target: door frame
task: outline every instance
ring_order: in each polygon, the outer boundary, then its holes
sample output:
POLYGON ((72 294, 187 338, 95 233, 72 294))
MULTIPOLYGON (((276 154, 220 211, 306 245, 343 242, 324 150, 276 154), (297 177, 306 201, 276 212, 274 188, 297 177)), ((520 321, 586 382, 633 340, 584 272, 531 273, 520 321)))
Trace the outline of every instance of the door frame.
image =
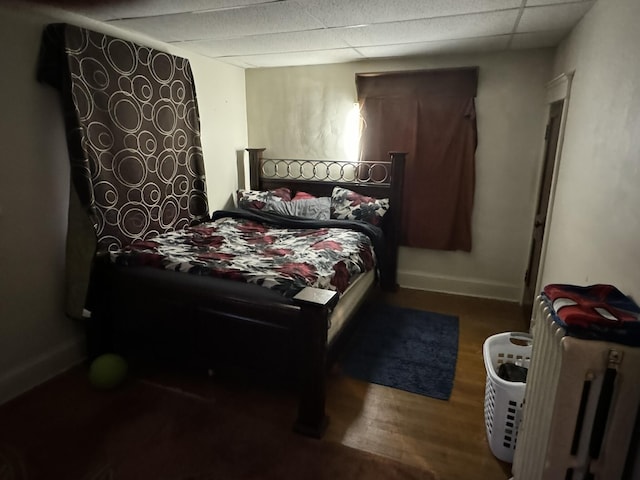
MULTIPOLYGON (((569 106, 570 92, 575 71, 570 71, 559 75, 546 84, 547 119, 551 109, 551 104, 563 100, 563 105, 560 123, 558 141, 555 154, 555 158, 548 203, 546 219, 542 241, 541 251, 535 287, 535 292, 540 292, 543 287, 542 282, 549 238, 548 234, 553 220, 553 209, 556 193, 558 173, 560 165, 569 106)), ((541 187, 543 169, 544 165, 544 147, 539 171, 536 192, 537 194, 541 187)), ((525 285, 523 281, 523 286, 521 298, 522 304, 524 299, 525 285)), ((531 240, 533 243, 533 234, 531 240)))

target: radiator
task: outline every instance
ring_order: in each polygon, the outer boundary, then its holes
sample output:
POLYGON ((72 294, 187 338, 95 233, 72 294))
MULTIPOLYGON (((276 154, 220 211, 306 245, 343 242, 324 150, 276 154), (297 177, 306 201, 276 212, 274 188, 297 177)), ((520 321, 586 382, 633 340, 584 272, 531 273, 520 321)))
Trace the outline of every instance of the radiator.
POLYGON ((584 340, 567 336, 562 328, 553 322, 548 308, 542 298, 538 298, 532 321, 533 347, 525 394, 522 422, 519 429, 512 471, 514 480, 613 480, 625 478, 630 468, 627 461, 634 424, 640 402, 640 349, 602 341, 584 340))

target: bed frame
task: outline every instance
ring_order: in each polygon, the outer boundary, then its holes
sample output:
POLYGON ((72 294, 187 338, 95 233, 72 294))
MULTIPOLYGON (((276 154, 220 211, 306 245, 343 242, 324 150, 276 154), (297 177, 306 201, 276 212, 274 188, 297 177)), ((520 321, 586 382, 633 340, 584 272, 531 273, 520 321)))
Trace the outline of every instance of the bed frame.
MULTIPOLYGON (((145 267, 121 267, 99 258, 94 265, 90 302, 93 315, 88 327, 88 340, 90 355, 106 351, 115 351, 127 355, 143 352, 156 358, 189 358, 189 364, 216 369, 220 366, 245 366, 260 365, 268 369, 286 365, 295 365, 299 398, 297 418, 294 424, 295 432, 321 438, 329 421, 325 411, 325 380, 328 352, 327 335, 330 315, 340 296, 334 291, 306 288, 291 300, 260 286, 145 267)), ((289 187, 293 192, 303 191, 319 196, 330 196, 334 186, 340 185, 362 194, 382 198, 389 197, 391 206, 384 218, 385 244, 385 267, 391 274, 382 278, 381 287, 387 290, 396 289, 396 276, 399 226, 402 209, 402 188, 405 153, 391 152, 389 161, 360 162, 355 169, 352 162, 309 160, 277 160, 264 158, 262 149, 249 149, 250 183, 252 189, 267 190, 279 187, 289 187)))

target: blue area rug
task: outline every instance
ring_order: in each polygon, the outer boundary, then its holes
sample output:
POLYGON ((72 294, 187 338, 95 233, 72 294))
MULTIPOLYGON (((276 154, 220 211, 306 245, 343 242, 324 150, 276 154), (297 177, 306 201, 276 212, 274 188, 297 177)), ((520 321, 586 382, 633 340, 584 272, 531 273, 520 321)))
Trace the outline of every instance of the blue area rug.
POLYGON ((451 394, 455 374, 458 346, 458 318, 454 316, 392 306, 384 304, 374 303, 366 306, 357 314, 355 328, 346 346, 345 353, 341 363, 343 372, 349 376, 372 383, 383 385, 439 399, 447 400, 451 394))

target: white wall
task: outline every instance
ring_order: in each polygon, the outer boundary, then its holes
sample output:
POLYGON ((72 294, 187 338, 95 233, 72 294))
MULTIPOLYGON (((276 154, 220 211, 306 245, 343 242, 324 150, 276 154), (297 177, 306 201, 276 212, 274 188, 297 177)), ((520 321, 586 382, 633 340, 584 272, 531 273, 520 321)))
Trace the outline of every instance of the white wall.
MULTIPOLYGON (((569 283, 583 285, 598 283, 611 283, 640 303, 640 59, 636 50, 640 42, 640 2, 633 0, 600 1, 595 5, 561 45, 556 56, 554 71, 558 74, 575 70, 570 97, 564 143, 557 178, 556 196, 550 224, 547 230, 548 244, 542 275, 542 283, 569 283)), ((630 478, 640 479, 640 445, 636 442, 631 451, 634 467, 630 478)), ((629 412, 631 421, 635 412, 629 412)))
POLYGON ((615 2, 599 1, 561 45, 557 53, 554 70, 556 74, 575 70, 569 104, 564 144, 557 179, 556 197, 549 228, 547 253, 543 268, 543 284, 562 282, 580 284, 611 283, 640 302, 640 86, 640 62, 637 51, 640 40, 640 31, 637 22, 640 17, 640 3, 636 0, 616 0, 615 2))
POLYGON ((52 10, 43 12, 0 6, 0 61, 3 67, 0 77, 0 146, 0 169, 0 295, 0 403, 62 371, 81 360, 84 354, 82 331, 63 315, 64 258, 68 201, 69 171, 64 126, 57 92, 51 87, 39 84, 35 79, 36 63, 42 29, 46 23, 65 21, 125 38, 189 58, 193 69, 201 117, 202 141, 211 209, 222 208, 236 188, 236 152, 247 146, 244 70, 139 37, 135 37, 70 14, 52 10))
POLYGON ((473 248, 471 253, 402 248, 399 263, 399 280, 402 286, 519 301, 528 257, 533 217, 535 192, 539 174, 546 112, 545 85, 551 78, 553 50, 529 50, 516 52, 461 56, 450 56, 315 66, 246 70, 249 141, 252 147, 267 147, 267 156, 278 158, 345 158, 343 133, 346 116, 356 98, 355 73, 476 65, 480 67, 477 103, 478 120, 477 179, 472 229, 473 248))

